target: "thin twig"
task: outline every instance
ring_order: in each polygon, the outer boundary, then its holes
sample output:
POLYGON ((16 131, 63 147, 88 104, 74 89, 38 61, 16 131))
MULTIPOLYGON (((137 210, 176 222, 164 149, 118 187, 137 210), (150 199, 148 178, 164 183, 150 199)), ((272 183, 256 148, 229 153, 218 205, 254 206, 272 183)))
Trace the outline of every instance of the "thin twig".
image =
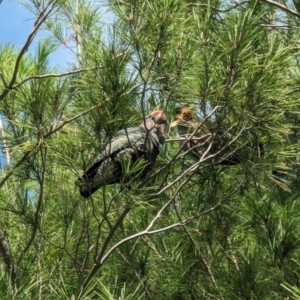
POLYGON ((85 111, 78 114, 64 121, 58 126, 54 128, 46 134, 45 134, 43 138, 47 138, 54 133, 58 131, 66 125, 71 122, 76 120, 77 119, 85 115, 91 111, 102 106, 103 104, 102 102, 86 110, 85 111))
POLYGON ((18 83, 14 84, 11 89, 14 89, 20 86, 26 82, 33 79, 38 79, 53 78, 57 78, 80 73, 91 70, 102 68, 102 66, 98 66, 100 67, 86 68, 77 70, 64 73, 56 74, 51 74, 35 75, 27 77, 18 83))
POLYGON ((27 252, 32 244, 38 231, 41 215, 42 206, 44 198, 44 180, 46 168, 46 156, 47 148, 44 148, 42 144, 41 143, 39 151, 40 150, 42 165, 41 176, 38 176, 38 181, 40 189, 39 194, 38 200, 35 213, 34 215, 33 224, 33 228, 30 239, 29 240, 20 255, 17 262, 17 266, 19 266, 24 256, 27 252))
POLYGON ((287 13, 297 17, 300 17, 300 14, 297 12, 291 9, 280 3, 270 0, 259 0, 259 1, 267 3, 273 6, 275 6, 281 9, 287 13))
MULTIPOLYGON (((124 210, 117 220, 112 229, 111 229, 104 242, 101 250, 98 256, 93 267, 84 281, 81 287, 80 292, 84 290, 84 289, 100 268, 102 266, 103 262, 103 257, 107 257, 107 254, 104 254, 116 231, 120 226, 124 219, 127 215, 131 209, 129 205, 127 204, 124 210)), ((109 253, 110 251, 113 247, 107 252, 109 253)))
POLYGON ((250 0, 246 0, 238 3, 232 6, 230 6, 226 9, 220 9, 209 4, 205 3, 191 3, 187 5, 190 6, 195 7, 199 7, 203 6, 208 7, 215 11, 219 13, 224 13, 229 12, 229 11, 237 8, 238 7, 248 3, 249 1, 250 0))

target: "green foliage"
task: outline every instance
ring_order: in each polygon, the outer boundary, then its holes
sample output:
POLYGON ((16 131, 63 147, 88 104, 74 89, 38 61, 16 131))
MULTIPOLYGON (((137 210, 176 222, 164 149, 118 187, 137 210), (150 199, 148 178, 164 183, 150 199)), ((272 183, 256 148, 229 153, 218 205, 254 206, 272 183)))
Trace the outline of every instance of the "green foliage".
POLYGON ((11 45, 0 45, 0 112, 4 127, 0 127, 5 158, 0 180, 0 228, 4 233, 11 254, 6 254, 0 240, 0 299, 7 299, 289 299, 300 299, 299 284, 300 239, 299 174, 299 77, 298 16, 291 9, 251 0, 240 4, 229 1, 192 2, 179 0, 127 1, 109 1, 100 7, 92 1, 49 1, 26 1, 26 5, 37 17, 46 15, 40 9, 48 7, 51 12, 42 23, 47 37, 39 42, 34 53, 25 53, 11 45), (179 102, 193 106, 192 119, 195 129, 207 135, 201 146, 195 142, 194 149, 185 150, 178 141, 190 142, 189 137, 181 136, 172 128, 153 170, 142 180, 132 177, 146 166, 142 159, 132 166, 130 158, 121 161, 124 177, 131 180, 102 188, 86 200, 82 199, 74 182, 98 156, 120 129, 138 126, 150 111, 157 108, 164 110, 170 123, 175 119, 174 108, 179 102), (64 72, 51 64, 51 55, 63 44, 72 54, 71 62, 64 72), (5 255, 10 255, 18 271, 15 279, 12 267, 5 262, 5 255), (230 166, 223 162, 237 155, 239 162, 230 166), (196 158, 191 153, 195 149, 200 153, 196 158))

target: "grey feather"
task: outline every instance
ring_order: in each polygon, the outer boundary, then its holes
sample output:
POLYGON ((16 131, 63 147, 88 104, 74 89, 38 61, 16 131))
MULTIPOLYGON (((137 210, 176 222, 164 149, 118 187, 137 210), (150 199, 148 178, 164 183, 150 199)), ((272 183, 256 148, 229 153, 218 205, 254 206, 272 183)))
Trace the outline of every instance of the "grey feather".
POLYGON ((129 158, 133 164, 142 158, 148 163, 142 171, 140 175, 143 178, 154 164, 159 153, 164 143, 164 136, 157 127, 150 128, 150 130, 143 125, 124 129, 118 132, 108 145, 104 149, 94 163, 90 165, 82 177, 78 179, 76 183, 79 187, 81 196, 88 197, 102 186, 122 182, 123 180, 121 163, 123 159, 129 158))

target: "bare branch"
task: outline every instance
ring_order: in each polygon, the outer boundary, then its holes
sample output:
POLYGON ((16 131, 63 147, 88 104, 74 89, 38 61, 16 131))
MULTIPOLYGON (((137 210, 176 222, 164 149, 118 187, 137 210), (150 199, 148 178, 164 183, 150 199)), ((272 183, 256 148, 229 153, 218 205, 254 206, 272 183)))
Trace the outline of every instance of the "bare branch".
MULTIPOLYGON (((176 227, 183 226, 187 225, 187 224, 203 215, 208 213, 216 209, 217 208, 239 190, 240 186, 244 183, 244 179, 240 181, 240 182, 229 194, 212 207, 206 210, 202 211, 200 211, 196 214, 195 215, 185 219, 173 224, 154 230, 150 230, 153 226, 156 220, 160 217, 162 212, 174 199, 178 192, 177 191, 175 192, 173 197, 162 207, 154 218, 145 230, 137 233, 133 235, 127 237, 123 239, 110 248, 106 254, 102 257, 101 264, 111 255, 113 251, 121 245, 130 240, 135 239, 142 236, 151 235, 172 229, 176 227)), ((178 191, 182 188, 180 187, 179 186, 178 191)))
POLYGON ((270 0, 259 0, 259 1, 267 3, 273 6, 277 7, 281 9, 287 13, 297 17, 300 17, 300 14, 297 12, 291 9, 280 3, 270 0))
POLYGON ((206 3, 191 3, 187 5, 190 6, 195 7, 199 7, 203 6, 208 7, 215 11, 219 13, 224 13, 229 12, 229 11, 237 8, 238 7, 243 6, 243 5, 248 3, 250 1, 248 0, 239 2, 238 3, 223 10, 206 3))
MULTIPOLYGON (((164 141, 167 142, 171 142, 186 141, 187 139, 191 139, 197 141, 205 140, 204 141, 203 145, 208 142, 207 138, 210 138, 212 136, 209 132, 208 134, 205 134, 200 137, 191 137, 191 135, 189 134, 178 136, 174 138, 169 138, 164 141)), ((198 144, 195 146, 197 147, 200 145, 198 144)), ((200 146, 202 145, 201 143, 200 146)))
POLYGON ((277 29, 281 28, 282 29, 299 29, 299 26, 285 25, 269 24, 259 24, 259 26, 269 28, 277 29))
POLYGON ((56 74, 52 74, 36 75, 30 76, 17 83, 13 85, 12 89, 14 89, 20 86, 26 82, 33 79, 38 79, 53 78, 57 78, 76 74, 95 69, 102 68, 102 66, 98 67, 81 69, 64 73, 56 74))
POLYGON ((10 249, 9 245, 5 239, 5 238, 4 234, 2 230, 0 230, 0 252, 3 257, 5 264, 8 270, 11 274, 11 278, 15 281, 17 277, 17 267, 14 262, 10 249))
MULTIPOLYGON (((146 230, 137 233, 133 235, 127 237, 123 239, 111 247, 103 257, 101 257, 100 261, 95 264, 84 282, 81 287, 81 291, 84 289, 102 265, 115 250, 121 245, 129 241, 143 236, 156 234, 157 233, 169 230, 174 228, 177 227, 185 225, 190 222, 194 219, 198 217, 216 209, 221 203, 219 202, 218 204, 211 208, 202 212, 200 212, 194 216, 191 217, 180 222, 158 229, 151 231, 148 229, 153 226, 150 224, 146 230)), ((161 214, 159 212, 156 217, 161 214)))
POLYGON ((8 85, 2 73, 0 73, 0 77, 5 87, 6 89, 8 85))
POLYGON ((111 229, 108 235, 105 240, 99 255, 98 256, 95 263, 93 267, 84 281, 81 287, 81 290, 83 290, 94 276, 101 267, 103 263, 103 257, 107 256, 105 255, 104 254, 116 231, 120 226, 126 216, 129 212, 131 207, 127 204, 124 210, 117 220, 113 227, 111 229))

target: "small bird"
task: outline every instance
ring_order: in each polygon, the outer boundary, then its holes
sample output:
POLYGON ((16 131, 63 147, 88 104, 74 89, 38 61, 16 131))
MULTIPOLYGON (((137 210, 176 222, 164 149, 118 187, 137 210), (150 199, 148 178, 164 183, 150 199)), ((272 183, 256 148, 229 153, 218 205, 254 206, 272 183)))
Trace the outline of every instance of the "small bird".
POLYGON ((204 128, 205 124, 201 124, 199 119, 195 116, 194 107, 186 104, 177 103, 174 112, 176 116, 174 121, 169 125, 172 127, 176 127, 179 135, 182 138, 189 139, 189 141, 183 140, 179 140, 179 145, 183 151, 189 151, 189 155, 195 159, 199 159, 205 149, 205 145, 206 145, 205 141, 208 140, 211 135, 206 127, 204 128), (192 133, 194 135, 191 137, 192 133))
POLYGON ((262 142, 257 142, 255 137, 253 135, 253 141, 241 147, 237 141, 228 147, 231 141, 230 137, 219 130, 214 130, 215 125, 214 122, 207 120, 203 125, 201 121, 197 116, 194 107, 186 104, 177 103, 175 107, 175 120, 171 123, 171 127, 176 127, 180 136, 190 140, 188 141, 180 141, 178 145, 182 146, 184 151, 189 151, 190 158, 191 157, 198 160, 203 154, 211 142, 213 142, 208 155, 212 155, 218 153, 214 158, 216 164, 229 166, 232 165, 236 165, 244 161, 246 161, 252 158, 259 158, 264 155, 264 150, 262 142))
POLYGON ((150 170, 153 166, 160 151, 164 143, 166 135, 165 130, 167 119, 165 113, 161 110, 156 110, 146 116, 144 121, 141 125, 121 130, 116 135, 101 153, 94 163, 89 167, 82 177, 78 179, 76 183, 79 187, 81 196, 87 198, 100 188, 103 186, 122 182, 124 178, 122 171, 122 160, 129 158, 131 166, 132 165, 142 158, 148 163, 142 170, 139 178, 143 178, 150 170))

